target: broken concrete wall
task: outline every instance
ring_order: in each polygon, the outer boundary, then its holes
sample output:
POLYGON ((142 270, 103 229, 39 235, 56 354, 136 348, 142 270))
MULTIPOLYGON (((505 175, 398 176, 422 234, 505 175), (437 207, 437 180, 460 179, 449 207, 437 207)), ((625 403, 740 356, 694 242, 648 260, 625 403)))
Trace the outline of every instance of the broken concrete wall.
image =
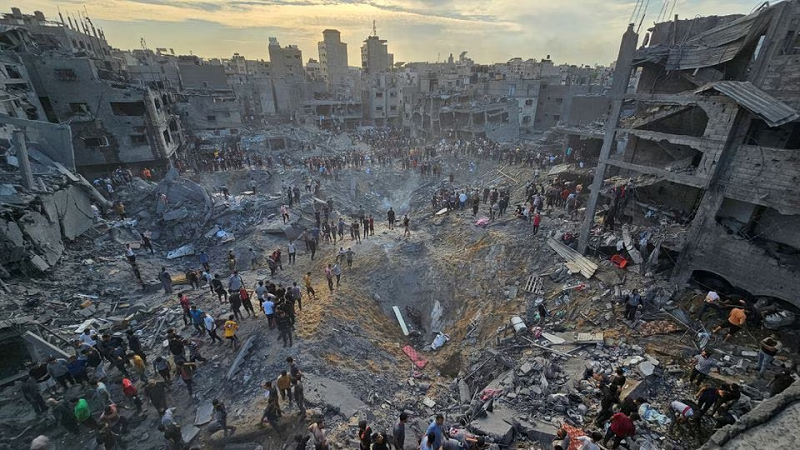
POLYGON ((73 240, 93 226, 93 216, 90 199, 83 189, 74 185, 68 185, 50 194, 42 194, 29 203, 27 209, 20 214, 7 214, 0 218, 0 266, 4 266, 13 272, 28 269, 45 271, 57 263, 61 257, 65 247, 64 240, 73 240))
POLYGON ((795 294, 800 291, 800 276, 792 267, 780 265, 778 259, 771 256, 763 249, 743 238, 731 235, 721 226, 714 221, 710 221, 705 226, 697 242, 697 250, 693 253, 687 270, 689 275, 693 270, 702 270, 714 273, 724 278, 734 286, 747 291, 756 296, 769 296, 779 298, 800 308, 800 301, 795 294))
POLYGON ((730 182, 726 184, 726 195, 739 200, 770 207, 786 214, 795 214, 800 212, 800 190, 798 186, 800 182, 800 157, 797 150, 771 148, 746 145, 741 145, 738 150, 731 166, 730 182))

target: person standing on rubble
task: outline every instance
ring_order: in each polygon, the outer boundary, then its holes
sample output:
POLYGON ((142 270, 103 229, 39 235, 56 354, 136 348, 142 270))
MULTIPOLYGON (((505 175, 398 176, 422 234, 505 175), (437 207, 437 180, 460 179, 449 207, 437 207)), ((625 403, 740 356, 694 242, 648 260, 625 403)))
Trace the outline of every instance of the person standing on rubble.
POLYGON ((281 207, 280 210, 283 222, 283 224, 285 224, 290 221, 289 212, 288 206, 284 203, 281 207))
POLYGON ((635 288, 631 293, 626 296, 625 303, 625 317, 627 321, 633 322, 635 321, 636 313, 638 309, 642 308, 643 304, 641 296, 635 288))
POLYGON ((167 392, 165 383, 152 379, 147 382, 147 384, 144 389, 146 396, 157 411, 159 415, 163 415, 167 408, 167 392))
POLYGON ((698 315, 698 319, 702 320, 704 315, 708 309, 713 309, 716 313, 717 317, 721 320, 725 317, 724 313, 722 309, 719 305, 721 299, 718 293, 714 291, 709 291, 704 299, 703 304, 698 315))
POLYGON ((607 420, 612 417, 613 412, 612 409, 614 404, 620 403, 619 395, 620 391, 620 387, 615 384, 611 384, 606 386, 602 386, 603 396, 601 400, 601 408, 595 420, 595 424, 599 427, 602 427, 607 420))
POLYGON ((286 402, 288 398, 288 404, 291 405, 292 403, 291 377, 286 370, 283 370, 276 380, 276 385, 282 401, 286 402))
POLYGON ((136 257, 130 243, 126 244, 125 252, 127 260, 128 260, 129 264, 133 265, 136 264, 136 257))
POLYGON ((229 267, 229 271, 234 274, 236 273, 236 257, 233 251, 234 250, 229 250, 227 257, 228 267, 229 267))
POLYGON ((30 376, 28 376, 23 379, 20 389, 23 396, 32 406, 36 414, 39 415, 47 410, 47 406, 40 392, 39 387, 35 379, 30 376))
POLYGON ((311 276, 311 272, 307 272, 303 279, 307 294, 312 297, 316 298, 316 296, 315 291, 312 285, 311 276))
POLYGON ((252 247, 248 249, 248 254, 250 258, 250 268, 251 270, 255 270, 258 266, 258 255, 252 247))
POLYGON ((408 418, 408 414, 406 412, 402 412, 399 417, 398 423, 396 423, 393 429, 392 435, 393 439, 393 443, 396 450, 404 450, 405 434, 405 426, 408 418))
POLYGON ((201 251, 200 255, 199 256, 199 261, 204 269, 209 272, 210 272, 209 258, 205 251, 201 251))
POLYGON ((164 358, 158 355, 153 363, 153 367, 154 371, 160 375, 165 381, 171 381, 171 376, 169 362, 164 358))
POLYGON ((443 434, 444 416, 441 414, 437 414, 434 421, 427 427, 426 433, 429 437, 432 432, 434 436, 433 447, 436 450, 438 450, 442 446, 443 438, 443 434))
POLYGON ((296 246, 294 242, 295 241, 289 241, 288 245, 288 249, 287 252, 289 256, 289 264, 294 264, 296 261, 296 246))
POLYGON ((184 323, 184 327, 188 327, 189 323, 190 323, 192 318, 190 312, 190 306, 191 302, 188 296, 185 292, 181 292, 176 296, 178 297, 180 306, 182 310, 182 318, 184 323))
POLYGON ((392 207, 390 207, 387 213, 387 218, 389 226, 389 229, 392 230, 394 229, 395 215, 396 217, 395 212, 392 207))
POLYGON ((289 317, 283 309, 278 309, 277 314, 276 321, 279 332, 279 339, 283 341, 284 349, 287 345, 287 339, 288 341, 288 346, 293 347, 292 325, 289 317))
POLYGON ((302 375, 298 373, 297 375, 291 378, 291 385, 293 393, 294 400, 299 410, 299 415, 302 420, 306 417, 306 408, 304 394, 304 389, 302 381, 302 375))
POLYGON ((171 275, 167 272, 166 268, 162 266, 161 270, 159 274, 159 281, 160 281, 165 294, 172 294, 173 290, 172 289, 172 282, 171 275))
POLYGON ((534 215, 532 220, 533 224, 533 235, 537 235, 540 226, 541 220, 541 216, 537 209, 534 215))
POLYGON ((760 342, 760 347, 758 355, 758 363, 756 369, 758 372, 758 378, 764 378, 764 374, 774 358, 780 351, 782 347, 782 344, 778 338, 777 334, 772 334, 760 342))
POLYGON ((236 333, 239 327, 238 323, 234 319, 234 315, 230 315, 227 321, 223 324, 224 333, 224 337, 230 341, 230 348, 237 348, 239 344, 239 341, 236 333))
POLYGON ((701 353, 695 356, 692 361, 696 363, 692 371, 690 377, 690 382, 694 383, 697 378, 696 384, 699 386, 709 375, 712 368, 717 368, 717 372, 719 369, 718 362, 710 356, 709 351, 704 349, 701 353))
POLYGON ((409 225, 410 227, 410 220, 407 214, 404 217, 402 222, 404 227, 404 237, 410 237, 410 234, 411 236, 409 225))
POLYGON ((330 262, 324 270, 324 274, 329 288, 329 290, 332 294, 334 290, 333 281, 333 273, 332 268, 330 262))

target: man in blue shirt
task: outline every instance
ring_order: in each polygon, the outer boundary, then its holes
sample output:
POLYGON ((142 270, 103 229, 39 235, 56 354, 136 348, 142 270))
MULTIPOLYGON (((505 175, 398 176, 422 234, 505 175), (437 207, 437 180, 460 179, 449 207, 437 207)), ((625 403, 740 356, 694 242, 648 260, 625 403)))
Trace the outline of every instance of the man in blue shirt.
POLYGON ((426 434, 430 433, 434 433, 435 439, 433 445, 433 449, 438 449, 442 446, 443 436, 443 432, 442 427, 444 422, 444 418, 442 414, 437 414, 435 421, 430 424, 426 431, 426 434))

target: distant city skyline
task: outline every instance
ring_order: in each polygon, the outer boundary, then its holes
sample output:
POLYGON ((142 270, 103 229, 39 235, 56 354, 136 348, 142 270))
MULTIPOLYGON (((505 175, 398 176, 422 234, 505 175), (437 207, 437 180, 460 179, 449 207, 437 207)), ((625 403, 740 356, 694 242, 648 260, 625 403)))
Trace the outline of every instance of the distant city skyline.
MULTIPOLYGON (((12 6, 20 7, 26 15, 40 9, 50 20, 58 21, 58 8, 66 16, 76 17, 85 7, 96 26, 102 27, 111 45, 121 49, 139 49, 141 37, 146 40, 148 48, 173 48, 177 54, 193 54, 205 58, 229 58, 236 52, 250 59, 268 59, 268 37, 277 37, 282 46, 297 45, 303 53, 304 64, 309 58, 318 59, 317 45, 325 28, 334 28, 341 32, 342 41, 348 43, 349 66, 360 66, 360 46, 372 32, 372 21, 376 20, 378 36, 387 41, 396 62, 446 61, 450 53, 456 58, 463 51, 478 63, 504 62, 514 57, 542 59, 549 55, 555 64, 609 65, 616 56, 620 39, 636 5, 636 0, 561 0, 556 2, 540 0, 278 0, 24 0, 1 0, 2 12, 9 12, 12 6)), ((673 13, 682 18, 710 15, 748 14, 754 6, 753 1, 735 0, 677 0, 673 13)), ((641 30, 645 31, 664 10, 664 0, 643 1, 649 5, 641 30)))

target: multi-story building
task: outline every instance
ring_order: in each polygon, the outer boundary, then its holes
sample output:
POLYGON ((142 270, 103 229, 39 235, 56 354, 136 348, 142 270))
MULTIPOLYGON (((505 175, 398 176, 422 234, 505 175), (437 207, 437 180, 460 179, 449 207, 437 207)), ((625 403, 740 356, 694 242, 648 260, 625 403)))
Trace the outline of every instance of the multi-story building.
POLYGON ((394 55, 388 52, 387 41, 381 39, 376 35, 370 35, 364 42, 361 48, 361 53, 362 69, 365 74, 376 73, 391 70, 394 64, 394 55))
POLYGON ((195 56, 179 56, 179 66, 181 78, 181 89, 178 102, 176 105, 187 128, 194 133, 211 133, 215 135, 237 135, 242 125, 242 110, 222 64, 211 64, 195 56))
POLYGON ((346 84, 348 75, 348 63, 347 44, 341 41, 341 36, 339 31, 334 29, 327 29, 323 31, 323 40, 318 43, 318 49, 320 69, 330 91, 334 91, 346 84))
POLYGON ((379 73, 374 73, 367 76, 366 85, 362 93, 362 101, 365 123, 376 126, 400 126, 401 119, 400 96, 400 88, 398 85, 397 74, 390 72, 383 72, 379 73))
POLYGON ((800 18, 800 0, 790 0, 771 5, 765 4, 746 16, 717 16, 659 23, 651 31, 649 44, 637 50, 638 37, 631 25, 623 37, 613 81, 608 117, 580 240, 581 250, 587 248, 598 202, 614 183, 636 190, 631 202, 609 199, 610 212, 634 221, 644 215, 662 222, 651 228, 674 223, 686 225, 680 240, 673 231, 639 246, 644 254, 642 265, 654 262, 647 255, 669 252, 673 281, 682 284, 693 276, 721 278, 744 295, 784 300, 800 308, 797 293, 800 289, 800 195, 800 112, 800 47, 798 37, 800 18), (632 69, 640 71, 640 80, 634 92, 626 90, 632 69), (629 105, 622 120, 623 105, 629 105))

